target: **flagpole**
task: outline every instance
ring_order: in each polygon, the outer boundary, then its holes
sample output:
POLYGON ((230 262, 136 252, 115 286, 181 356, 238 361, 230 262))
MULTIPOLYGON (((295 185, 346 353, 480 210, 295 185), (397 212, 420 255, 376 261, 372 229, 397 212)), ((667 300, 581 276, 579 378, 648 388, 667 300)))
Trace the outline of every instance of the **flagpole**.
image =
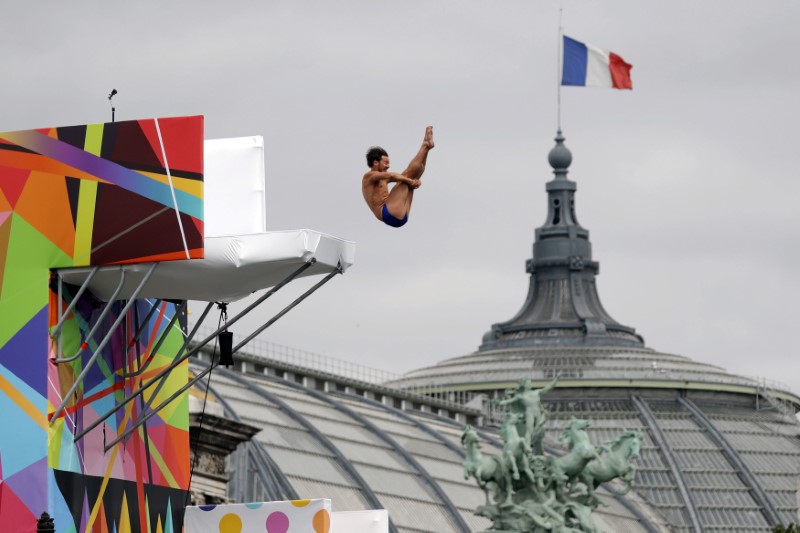
POLYGON ((556 78, 557 84, 557 119, 558 131, 561 132, 561 84, 563 53, 562 54, 563 36, 562 19, 563 11, 563 7, 559 7, 558 39, 557 54, 558 54, 557 61, 557 74, 556 78))

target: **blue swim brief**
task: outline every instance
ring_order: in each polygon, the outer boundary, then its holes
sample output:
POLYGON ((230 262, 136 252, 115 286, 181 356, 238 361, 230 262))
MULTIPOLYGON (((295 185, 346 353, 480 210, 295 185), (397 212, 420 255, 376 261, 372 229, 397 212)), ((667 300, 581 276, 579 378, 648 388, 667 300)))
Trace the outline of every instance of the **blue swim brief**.
POLYGON ((382 219, 384 223, 388 225, 393 227, 398 228, 404 225, 408 220, 408 215, 406 214, 403 219, 399 219, 392 215, 388 210, 384 203, 382 210, 382 219))

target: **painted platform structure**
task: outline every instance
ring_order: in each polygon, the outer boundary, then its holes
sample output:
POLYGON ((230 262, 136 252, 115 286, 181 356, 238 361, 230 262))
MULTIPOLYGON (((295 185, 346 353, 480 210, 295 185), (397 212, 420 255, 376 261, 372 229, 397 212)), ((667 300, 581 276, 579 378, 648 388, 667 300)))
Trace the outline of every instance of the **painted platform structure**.
MULTIPOLYGON (((74 362, 53 364, 60 345, 48 333, 58 322, 58 295, 52 280, 52 269, 203 257, 203 116, 142 120, 0 133, 0 414, 4 428, 0 436, 0 530, 10 533, 35 531, 36 518, 45 511, 55 518, 58 532, 139 530, 143 516, 166 532, 177 525, 174 506, 182 507, 189 478, 187 400, 174 401, 145 430, 104 454, 103 442, 128 425, 140 407, 133 401, 84 438, 74 443, 72 435, 145 379, 171 361, 182 340, 177 330, 168 334, 156 353, 148 352, 175 312, 174 304, 162 302, 133 346, 122 336, 135 327, 119 328, 54 421, 49 416, 59 405, 123 306, 118 302, 103 304, 85 293, 61 327, 60 352, 64 357, 83 352, 74 362), (107 306, 111 306, 92 339, 84 338, 107 306), (131 377, 142 354, 149 364, 146 372, 131 377)), ((187 381, 186 365, 171 375, 157 395, 165 398, 187 381)), ((125 320, 146 316, 152 303, 141 299, 125 320)), ((63 291, 61 307, 67 309, 75 293, 63 291)))
POLYGON ((53 517, 58 533, 176 533, 181 530, 190 480, 189 449, 187 339, 177 320, 185 310, 183 298, 215 302, 242 297, 234 289, 246 279, 248 291, 284 284, 302 275, 342 273, 352 262, 354 244, 308 230, 264 234, 263 198, 256 198, 263 183, 263 150, 261 165, 250 155, 256 169, 255 202, 260 202, 255 227, 220 228, 208 254, 205 228, 203 116, 140 120, 0 133, 0 423, 0 532, 32 533, 43 511, 53 517), (183 279, 211 270, 231 283, 196 295, 183 284, 180 298, 159 293, 173 275, 183 279), (297 271, 282 280, 283 269, 298 267, 297 271), (230 250, 249 250, 250 256, 237 255, 230 250), (253 275, 253 270, 264 270, 266 278, 253 275), (110 282, 112 289, 105 293, 102 284, 110 282))

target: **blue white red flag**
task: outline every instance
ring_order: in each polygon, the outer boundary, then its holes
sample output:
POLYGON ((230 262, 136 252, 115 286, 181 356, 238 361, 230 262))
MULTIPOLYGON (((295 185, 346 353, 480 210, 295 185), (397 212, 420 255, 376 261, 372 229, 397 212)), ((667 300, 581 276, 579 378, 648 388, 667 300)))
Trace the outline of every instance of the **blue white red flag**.
POLYGON ((627 63, 618 55, 593 46, 575 40, 563 35, 563 64, 561 85, 568 86, 583 86, 606 87, 620 89, 632 89, 632 82, 630 76, 631 65, 627 63))

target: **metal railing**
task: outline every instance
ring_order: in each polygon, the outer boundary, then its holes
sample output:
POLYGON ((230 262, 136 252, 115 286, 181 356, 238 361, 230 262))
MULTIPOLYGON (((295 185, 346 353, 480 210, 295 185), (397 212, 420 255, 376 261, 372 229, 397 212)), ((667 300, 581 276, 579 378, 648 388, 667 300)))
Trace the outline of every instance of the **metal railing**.
POLYGON ((250 341, 242 350, 242 353, 270 361, 284 363, 290 365, 304 367, 318 371, 358 381, 374 384, 381 384, 399 379, 401 375, 383 370, 358 364, 311 352, 255 338, 250 341))
POLYGON ((756 410, 774 409, 787 417, 791 418, 796 416, 797 411, 790 401, 780 398, 775 393, 780 390, 789 390, 776 388, 782 386, 775 382, 771 382, 763 378, 759 378, 757 387, 756 404, 756 410), (761 405, 760 398, 765 399, 768 406, 761 405))
MULTIPOLYGON (((442 391, 441 386, 425 385, 403 388, 395 386, 393 382, 402 378, 401 374, 391 372, 271 342, 253 337, 240 352, 241 358, 252 358, 262 361, 265 367, 300 368, 327 375, 367 387, 390 389, 407 396, 410 401, 423 405, 435 402, 445 407, 467 411, 484 411, 482 400, 486 395, 463 391, 442 391)), ((207 328, 201 327, 197 330, 201 333, 207 328)))
MULTIPOLYGON (((423 399, 432 398, 437 400, 482 412, 487 418, 487 422, 500 420, 503 410, 498 408, 493 400, 487 394, 464 391, 445 391, 445 386, 433 376, 429 377, 431 383, 402 387, 394 385, 403 375, 267 341, 255 337, 242 349, 242 354, 272 362, 290 366, 307 368, 315 371, 374 386, 383 387, 412 394, 423 399)), ((703 375, 692 376, 690 372, 682 372, 667 368, 659 368, 650 372, 608 369, 615 379, 687 379, 707 382, 746 385, 755 387, 758 395, 763 396, 770 405, 788 415, 793 408, 788 401, 778 398, 777 393, 784 392, 794 393, 790 387, 784 383, 766 378, 732 375, 726 379, 703 375)))

